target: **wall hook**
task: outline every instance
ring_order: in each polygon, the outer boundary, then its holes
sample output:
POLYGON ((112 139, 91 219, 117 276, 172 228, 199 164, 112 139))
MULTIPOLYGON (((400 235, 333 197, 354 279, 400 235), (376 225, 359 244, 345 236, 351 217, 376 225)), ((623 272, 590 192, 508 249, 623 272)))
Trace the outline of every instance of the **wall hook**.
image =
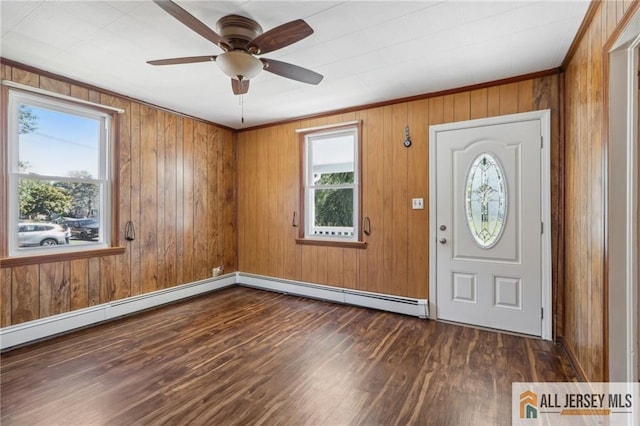
POLYGON ((364 234, 368 236, 369 235, 371 234, 371 222, 369 217, 367 216, 366 216, 363 221, 363 230, 364 234))
POLYGON ((136 237, 136 234, 135 227, 132 221, 128 221, 125 226, 125 239, 129 241, 134 241, 136 237))

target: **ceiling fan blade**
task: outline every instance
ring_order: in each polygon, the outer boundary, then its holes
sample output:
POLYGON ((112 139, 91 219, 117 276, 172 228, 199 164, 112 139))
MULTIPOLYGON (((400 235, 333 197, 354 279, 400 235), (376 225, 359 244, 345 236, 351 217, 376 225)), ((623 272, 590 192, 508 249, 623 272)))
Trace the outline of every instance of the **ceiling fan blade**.
POLYGON ((226 42, 223 37, 218 34, 206 25, 171 0, 153 0, 154 2, 172 16, 197 33, 206 39, 219 46, 227 46, 226 42))
POLYGON ((245 94, 248 92, 250 80, 241 80, 231 79, 232 88, 234 95, 240 95, 245 94))
POLYGON ((268 53, 292 44, 305 38, 312 34, 313 30, 304 20, 298 19, 285 24, 281 25, 266 32, 257 37, 248 44, 248 49, 251 53, 258 54, 268 53))
POLYGON ((188 57, 174 58, 158 60, 147 61, 148 64, 153 65, 167 65, 182 64, 195 63, 202 62, 215 61, 216 56, 198 56, 188 57))
POLYGON ((315 85, 319 84, 324 79, 322 75, 308 69, 288 63, 270 59, 262 58, 261 59, 266 65, 264 69, 269 72, 291 79, 302 82, 315 85))

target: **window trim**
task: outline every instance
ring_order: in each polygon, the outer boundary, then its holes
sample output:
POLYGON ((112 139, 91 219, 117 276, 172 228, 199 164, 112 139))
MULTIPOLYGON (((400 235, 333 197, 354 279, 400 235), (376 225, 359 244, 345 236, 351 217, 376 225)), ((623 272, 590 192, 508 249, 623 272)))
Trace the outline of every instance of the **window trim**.
POLYGON ((299 191, 300 189, 299 199, 300 223, 295 225, 298 227, 298 234, 295 242, 302 245, 325 246, 351 248, 366 248, 367 243, 363 241, 363 228, 362 224, 363 212, 362 198, 363 188, 362 163, 362 120, 353 121, 301 129, 296 130, 299 136, 299 191), (317 133, 337 132, 348 129, 355 129, 357 137, 355 142, 357 149, 356 163, 357 183, 357 211, 355 219, 356 237, 348 240, 328 237, 310 237, 305 235, 307 217, 305 205, 306 193, 305 189, 307 181, 306 171, 307 167, 306 142, 308 136, 317 133))
MULTIPOLYGON (((108 229, 109 241, 106 246, 69 251, 60 251, 53 253, 28 253, 10 256, 9 251, 9 243, 7 238, 0 239, 0 268, 93 257, 121 254, 125 252, 126 247, 119 245, 119 209, 117 203, 119 199, 119 114, 124 113, 122 109, 83 100, 6 80, 3 79, 0 103, 3 107, 5 112, 0 115, 3 130, 0 135, 1 144, 0 149, 0 162, 3 166, 4 173, 0 173, 0 198, 8 207, 11 194, 9 187, 10 181, 10 172, 8 167, 9 143, 8 117, 9 113, 9 90, 33 96, 34 94, 57 102, 68 103, 71 107, 89 108, 109 116, 110 123, 107 132, 108 140, 107 163, 107 173, 110 178, 106 183, 109 193, 105 210, 109 212, 108 229)), ((0 228, 4 235, 9 235, 10 222, 8 209, 3 209, 0 213, 0 228)))

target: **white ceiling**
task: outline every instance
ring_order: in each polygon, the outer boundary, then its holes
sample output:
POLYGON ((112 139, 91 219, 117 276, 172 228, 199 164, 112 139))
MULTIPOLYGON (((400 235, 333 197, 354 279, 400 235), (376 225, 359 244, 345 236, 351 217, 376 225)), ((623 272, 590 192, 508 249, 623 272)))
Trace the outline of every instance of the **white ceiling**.
POLYGON ((259 1, 175 1, 182 7, 215 30, 215 23, 222 16, 232 13, 251 17, 266 30, 301 17, 314 29, 315 33, 300 42, 263 56, 309 68, 324 75, 324 79, 317 87, 263 72, 253 79, 248 94, 244 96, 244 125, 240 121, 242 111, 238 97, 232 94, 229 80, 214 62, 154 67, 146 64, 147 60, 186 56, 217 55, 221 50, 176 20, 150 1, 22 1, 0 0, 1 33, 0 56, 180 112, 238 129, 276 121, 486 82, 559 67, 572 42, 589 6, 589 0, 549 1, 259 1))

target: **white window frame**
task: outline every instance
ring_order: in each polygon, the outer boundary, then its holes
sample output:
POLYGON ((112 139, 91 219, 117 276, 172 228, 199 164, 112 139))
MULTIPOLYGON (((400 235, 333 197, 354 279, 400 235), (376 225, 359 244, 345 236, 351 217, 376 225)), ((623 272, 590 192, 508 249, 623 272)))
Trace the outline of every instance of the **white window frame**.
POLYGON ((81 252, 107 248, 111 246, 112 200, 112 160, 111 134, 112 116, 107 112, 95 107, 90 103, 73 102, 60 96, 48 96, 40 91, 34 91, 14 90, 9 87, 7 106, 7 133, 8 149, 7 154, 8 187, 7 191, 8 205, 7 215, 8 219, 7 245, 9 257, 16 257, 81 252), (18 247, 19 201, 19 178, 26 178, 44 181, 61 181, 91 183, 99 185, 100 189, 99 200, 99 224, 100 236, 97 242, 78 245, 67 244, 53 247, 18 247), (56 111, 67 114, 100 120, 99 161, 99 176, 91 179, 41 175, 21 172, 18 168, 19 150, 19 104, 25 104, 56 111))
POLYGON ((301 207, 304 212, 303 220, 304 224, 302 238, 313 241, 344 242, 353 243, 361 240, 360 218, 361 186, 360 157, 360 122, 351 122, 332 126, 322 127, 314 129, 303 129, 298 131, 303 134, 303 203, 301 207), (340 135, 349 135, 353 137, 354 182, 350 183, 330 185, 316 185, 313 181, 313 153, 310 147, 312 141, 340 135), (320 189, 353 189, 353 228, 349 235, 344 235, 345 230, 339 229, 327 229, 327 234, 317 234, 314 230, 315 214, 314 191, 320 189))

